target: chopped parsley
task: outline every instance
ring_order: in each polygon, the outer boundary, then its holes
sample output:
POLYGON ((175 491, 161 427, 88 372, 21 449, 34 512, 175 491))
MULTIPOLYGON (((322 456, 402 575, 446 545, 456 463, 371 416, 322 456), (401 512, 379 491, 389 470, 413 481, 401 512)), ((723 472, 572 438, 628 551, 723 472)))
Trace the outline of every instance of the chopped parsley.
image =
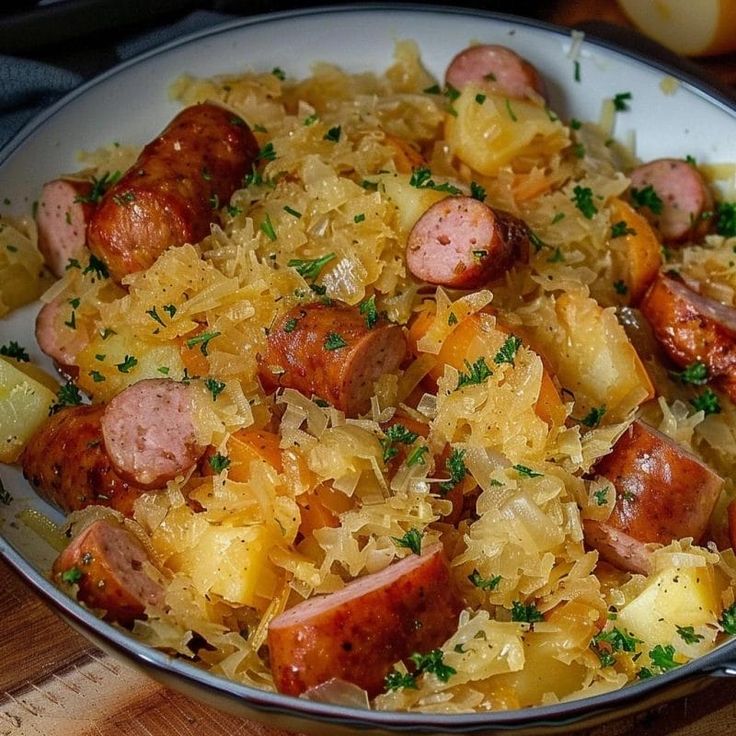
POLYGON ((581 81, 581 68, 579 60, 575 60, 574 63, 574 79, 577 83, 581 81))
POLYGON ((92 186, 88 194, 75 196, 74 202, 95 204, 99 202, 106 191, 121 178, 121 171, 116 171, 111 173, 107 170, 99 180, 93 176, 91 182, 92 186))
POLYGON ((429 447, 425 445, 421 445, 416 447, 408 457, 406 463, 407 467, 412 467, 417 464, 425 465, 426 461, 424 457, 429 451, 429 447))
POLYGON ((450 312, 448 316, 447 323, 449 327, 458 323, 458 319, 454 312, 450 312))
POLYGON ((305 118, 303 122, 304 126, 310 126, 314 124, 319 118, 319 117, 317 113, 313 113, 305 118))
POLYGON ((291 259, 287 262, 287 266, 292 267, 305 279, 313 280, 317 278, 326 264, 336 258, 336 253, 329 253, 324 256, 314 259, 291 259))
POLYGON ((716 208, 716 232, 720 235, 726 237, 731 237, 736 236, 736 203, 732 202, 719 202, 716 208))
POLYGON ((676 625, 677 634, 679 635, 686 644, 696 644, 704 639, 704 635, 695 633, 693 625, 683 627, 676 625))
POLYGON ((372 329, 376 324, 379 317, 375 301, 375 295, 371 295, 370 297, 359 303, 359 312, 363 315, 365 323, 368 329, 372 329))
POLYGON ((529 239, 531 243, 534 247, 537 254, 542 248, 547 247, 547 244, 543 242, 535 232, 529 229, 529 239))
POLYGON ((285 73, 282 69, 278 67, 274 67, 271 72, 275 77, 281 81, 284 81, 286 77, 285 73))
POLYGON ((486 94, 479 93, 475 95, 475 102, 481 105, 484 103, 487 98, 486 94))
POLYGON ((410 549, 413 553, 418 555, 421 554, 422 538, 423 540, 424 533, 413 527, 400 538, 392 537, 392 539, 398 548, 403 548, 410 549))
POLYGON ((60 386, 57 392, 57 400, 50 408, 49 414, 53 414, 57 412, 62 408, 66 406, 73 406, 82 404, 82 397, 79 388, 73 382, 69 381, 64 385, 60 386))
POLYGON ((99 382, 103 382, 106 380, 105 376, 96 370, 91 370, 88 375, 92 378, 95 383, 99 382))
POLYGON ((289 333, 293 332, 297 328, 298 320, 295 318, 290 318, 284 323, 283 330, 284 332, 289 333))
POLYGON ((606 505, 610 488, 611 487, 607 486, 594 492, 593 496, 597 505, 602 506, 606 505))
POLYGON ((437 95, 443 92, 438 84, 434 84, 422 90, 426 94, 433 94, 437 95))
POLYGON ((591 408, 587 415, 580 420, 582 424, 588 427, 593 428, 597 427, 600 423, 607 410, 604 404, 603 406, 591 408))
POLYGON ((454 186, 448 183, 438 184, 431 178, 432 174, 430 169, 426 167, 419 167, 412 170, 409 184, 412 186, 421 189, 430 189, 441 192, 446 192, 455 195, 460 194, 461 190, 454 186))
POLYGON ((355 224, 358 224, 366 220, 364 213, 359 213, 354 216, 353 220, 355 224))
POLYGON ((483 578, 477 570, 475 570, 468 576, 468 580, 477 588, 484 591, 495 591, 502 579, 501 575, 493 576, 489 578, 483 578))
POLYGON ((341 126, 337 126, 331 127, 323 137, 323 139, 329 141, 337 143, 340 139, 341 135, 341 126))
POLYGON ((736 603, 723 611, 721 618, 719 622, 725 632, 731 635, 736 635, 736 603))
POLYGON ((583 187, 576 185, 573 190, 573 195, 572 200, 575 205, 584 216, 584 217, 591 220, 598 211, 593 201, 593 191, 588 187, 583 187))
POLYGON ((593 642, 597 644, 601 642, 608 644, 613 651, 622 651, 632 653, 636 651, 636 645, 642 643, 642 641, 616 627, 609 631, 600 633, 593 638, 593 642))
POLYGON ((620 295, 624 295, 628 293, 628 287, 626 283, 622 280, 618 280, 613 283, 614 290, 620 295))
POLYGON ((260 229, 272 242, 277 239, 277 235, 268 213, 267 213, 264 220, 260 223, 260 229))
POLYGON ((435 649, 426 654, 414 653, 408 658, 417 666, 417 674, 422 673, 432 673, 443 682, 447 682, 452 675, 456 674, 456 670, 443 662, 443 652, 439 649, 435 649))
POLYGON ((452 102, 456 101, 460 95, 460 91, 451 84, 447 84, 443 92, 444 96, 445 96, 452 102))
POLYGON ((510 101, 507 97, 505 100, 505 104, 507 112, 510 118, 513 122, 517 122, 519 120, 518 119, 513 110, 511 107, 510 101))
POLYGON ((218 452, 209 458, 209 464, 213 471, 219 474, 220 473, 230 466, 231 462, 230 458, 218 452))
POLYGON ((177 307, 173 304, 163 305, 163 310, 172 318, 173 318, 177 311, 177 307))
POLYGON ((272 142, 267 142, 259 151, 256 157, 256 160, 269 161, 274 161, 277 155, 274 147, 272 142))
POLYGON ((628 235, 635 235, 636 231, 632 228, 629 227, 627 223, 623 220, 614 223, 611 227, 611 237, 614 238, 622 237, 628 235))
POLYGON ((385 691, 390 691, 407 688, 414 689, 418 689, 416 681, 416 676, 410 673, 403 673, 393 670, 385 678, 384 683, 385 691))
POLYGON ((480 384, 487 380, 493 373, 486 363, 485 358, 482 356, 471 364, 465 359, 465 365, 467 368, 467 373, 460 372, 459 375, 456 390, 467 386, 480 384))
POLYGON ((147 314, 155 321, 159 323, 160 325, 165 326, 165 324, 161 318, 158 314, 155 306, 145 312, 147 314))
POLYGON ((586 153, 584 145, 581 143, 575 143, 572 148, 575 156, 580 159, 584 158, 586 153))
POLYGON ((109 278, 109 271, 105 263, 92 254, 91 254, 88 264, 83 271, 83 275, 91 273, 98 279, 109 278))
POLYGON ((505 363, 515 366, 515 356, 522 344, 522 340, 518 337, 514 335, 509 335, 506 339, 494 358, 494 362, 498 365, 505 363))
POLYGON ((0 355, 14 359, 20 362, 30 362, 30 357, 26 350, 18 343, 14 341, 10 341, 7 345, 0 345, 0 355))
POLYGON ((464 459, 466 454, 466 450, 457 448, 453 448, 445 464, 445 468, 448 472, 450 477, 447 481, 443 481, 439 486, 442 493, 448 493, 464 479, 468 472, 464 459))
POLYGON ((419 436, 418 434, 409 430, 403 424, 395 424, 388 427, 385 431, 385 437, 381 442, 383 449, 383 459, 385 464, 398 454, 398 449, 393 444, 400 443, 408 445, 413 444, 419 436))
POLYGON ((647 207, 653 214, 658 215, 662 213, 663 206, 663 202, 654 189, 652 185, 647 185, 641 189, 631 188, 630 193, 632 201, 637 208, 647 207))
POLYGON ((74 566, 62 572, 60 577, 63 582, 69 584, 75 584, 79 582, 83 577, 83 573, 75 566, 74 566))
POLYGON ((682 371, 670 371, 670 375, 674 378, 685 384, 696 385, 704 385, 708 380, 708 370, 706 365, 698 360, 686 366, 682 371))
POLYGON ((511 615, 513 622, 524 622, 531 623, 544 621, 544 616, 538 609, 535 603, 525 604, 520 601, 513 601, 511 615))
POLYGON ((559 246, 557 246, 554 250, 552 254, 547 260, 548 263, 553 263, 564 262, 565 258, 559 246))
POLYGON ((71 315, 69 320, 65 321, 64 320, 64 325, 70 328, 71 329, 76 329, 76 315, 75 311, 72 311, 71 315))
POLYGON ((551 222, 552 225, 556 224, 564 219, 566 215, 565 214, 564 212, 557 212, 552 219, 551 222))
POLYGON ((621 93, 614 94, 613 101, 614 109, 618 112, 628 111, 630 109, 628 104, 632 98, 632 94, 629 92, 625 92, 621 93))
POLYGON ((222 333, 218 331, 212 332, 204 332, 186 340, 186 346, 191 349, 196 345, 199 344, 201 353, 206 357, 208 355, 209 343, 210 341, 222 333))
POLYGON ((520 475, 531 478, 542 477, 543 473, 537 472, 526 466, 519 464, 513 465, 513 467, 520 475))
POLYGON ((656 645, 649 653, 649 655, 652 665, 657 668, 660 672, 665 672, 678 666, 678 663, 674 661, 675 649, 672 645, 656 645))
POLYGON ((133 356, 125 355, 124 360, 120 363, 116 364, 118 371, 122 373, 128 373, 138 364, 138 360, 133 356))
POLYGON ((213 400, 216 400, 219 394, 224 390, 226 386, 225 382, 219 381, 212 377, 208 377, 204 382, 206 387, 210 392, 212 394, 213 400))
POLYGON ((470 189, 471 197, 479 201, 483 202, 486 197, 486 189, 475 181, 471 181, 470 185, 470 189))
POLYGON ((287 212, 287 213, 298 219, 302 217, 302 213, 294 209, 287 205, 282 208, 287 212))
POLYGON ((691 405, 698 411, 703 410, 706 416, 712 414, 717 414, 721 413, 721 408, 719 400, 716 394, 710 389, 706 389, 703 393, 690 400, 691 405))
POLYGON ((112 201, 119 206, 124 206, 133 202, 136 200, 135 194, 132 191, 128 190, 120 194, 112 196, 112 201))
POLYGON ((582 126, 582 122, 576 118, 572 118, 569 123, 569 127, 574 130, 579 130, 582 126))
POLYGON ((334 332, 329 332, 326 337, 323 346, 325 350, 332 351, 338 350, 344 348, 348 344, 342 336, 334 332))

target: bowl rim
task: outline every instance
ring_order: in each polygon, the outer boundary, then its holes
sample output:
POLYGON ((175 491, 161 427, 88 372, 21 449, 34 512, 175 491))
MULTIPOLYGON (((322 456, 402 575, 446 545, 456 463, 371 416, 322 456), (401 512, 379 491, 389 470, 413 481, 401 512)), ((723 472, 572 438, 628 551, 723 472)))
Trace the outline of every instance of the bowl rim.
MULTIPOLYGON (((363 709, 318 702, 260 689, 209 672, 180 657, 174 657, 141 642, 125 630, 102 620, 63 593, 38 571, 5 538, 0 527, 0 554, 21 577, 62 615, 94 638, 99 638, 125 658, 169 676, 173 674, 189 683, 213 691, 222 696, 240 699, 257 711, 280 713, 311 720, 363 728, 378 727, 397 732, 423 732, 470 733, 494 728, 500 731, 520 729, 533 723, 534 728, 571 726, 593 713, 598 715, 614 711, 637 700, 647 703, 658 693, 678 682, 707 675, 736 674, 736 637, 710 652, 668 672, 606 693, 552 704, 512 710, 449 714, 363 709)), ((123 61, 80 85, 26 123, 0 150, 0 167, 35 132, 69 104, 95 86, 102 84, 129 68, 174 49, 241 28, 307 17, 353 13, 386 13, 460 16, 536 29, 548 34, 570 37, 571 29, 534 19, 478 9, 414 3, 370 2, 350 5, 322 6, 259 14, 227 21, 187 34, 123 61)), ((736 118, 736 99, 696 75, 647 54, 586 33, 583 43, 622 55, 648 68, 662 72, 684 84, 691 92, 736 118)))

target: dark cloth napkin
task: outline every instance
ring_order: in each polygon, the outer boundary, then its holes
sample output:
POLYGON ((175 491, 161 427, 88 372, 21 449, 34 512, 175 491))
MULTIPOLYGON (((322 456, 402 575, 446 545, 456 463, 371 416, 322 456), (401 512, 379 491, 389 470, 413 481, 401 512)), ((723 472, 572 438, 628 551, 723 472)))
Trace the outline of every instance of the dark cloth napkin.
MULTIPOLYGON (((47 107, 86 80, 82 74, 63 67, 19 57, 0 55, 0 148, 5 145, 22 126, 47 107)), ((123 40, 115 46, 115 56, 113 61, 122 61, 176 38, 217 24, 236 17, 220 13, 205 11, 195 11, 181 20, 123 40)))

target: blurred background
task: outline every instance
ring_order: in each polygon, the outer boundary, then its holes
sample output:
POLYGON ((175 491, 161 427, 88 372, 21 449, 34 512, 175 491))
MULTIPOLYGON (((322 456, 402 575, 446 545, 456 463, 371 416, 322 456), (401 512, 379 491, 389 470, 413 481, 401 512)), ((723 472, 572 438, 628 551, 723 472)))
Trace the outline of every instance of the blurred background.
MULTIPOLYGON (((343 0, 321 0, 313 3, 266 0, 34 0, 4 0, 0 5, 0 147, 31 117, 85 80, 126 59, 173 38, 233 18, 320 5, 350 5, 343 0)), ((425 0, 425 4, 473 8, 524 16, 585 31, 685 67, 689 71, 721 86, 721 91, 733 95, 736 85, 736 0, 546 0, 490 0, 480 1, 425 0), (669 52, 659 44, 670 46, 669 52)))

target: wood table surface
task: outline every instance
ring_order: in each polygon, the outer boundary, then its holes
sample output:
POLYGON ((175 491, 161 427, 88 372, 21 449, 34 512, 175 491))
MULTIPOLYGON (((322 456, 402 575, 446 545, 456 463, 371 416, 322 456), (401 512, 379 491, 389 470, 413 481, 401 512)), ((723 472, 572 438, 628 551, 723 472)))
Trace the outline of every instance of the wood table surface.
MULTIPOLYGON (((0 560, 0 736, 286 736, 285 732, 223 713, 162 686, 95 648, 60 619, 0 560)), ((736 732, 736 681, 716 678, 704 691, 637 716, 622 719, 583 732, 585 736, 734 736, 736 732)), ((548 20, 568 25, 590 20, 627 23, 610 0, 561 0, 548 4, 548 20)), ((722 57, 702 62, 708 72, 730 84, 736 83, 736 58, 722 57)))

